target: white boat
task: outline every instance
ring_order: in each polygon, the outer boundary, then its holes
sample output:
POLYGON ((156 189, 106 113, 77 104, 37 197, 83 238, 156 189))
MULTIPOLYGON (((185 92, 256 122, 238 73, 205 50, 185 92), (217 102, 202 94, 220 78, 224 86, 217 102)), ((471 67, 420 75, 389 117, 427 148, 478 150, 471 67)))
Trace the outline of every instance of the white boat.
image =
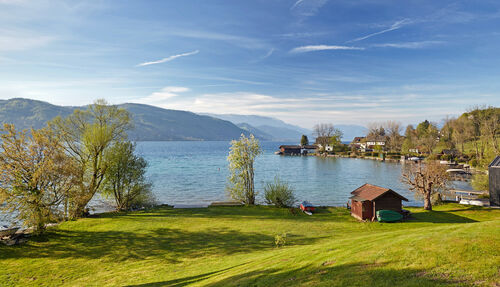
POLYGON ((446 172, 448 173, 463 174, 468 174, 470 173, 462 169, 447 169, 446 172))

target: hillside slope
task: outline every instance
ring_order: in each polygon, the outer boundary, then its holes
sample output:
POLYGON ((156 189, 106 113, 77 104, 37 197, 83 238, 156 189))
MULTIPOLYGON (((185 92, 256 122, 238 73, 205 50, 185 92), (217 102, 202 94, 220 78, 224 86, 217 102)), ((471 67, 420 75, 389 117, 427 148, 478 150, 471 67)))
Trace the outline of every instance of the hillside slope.
MULTIPOLYGON (((135 129, 129 132, 129 135, 132 140, 142 141, 205 140, 209 141, 214 140, 229 140, 238 138, 242 133, 248 135, 249 133, 230 122, 215 118, 196 114, 191 112, 175 110, 169 110, 147 105, 137 104, 123 104, 119 106, 124 108, 130 112, 134 121, 135 129)), ((45 102, 27 99, 16 98, 8 100, 0 100, 0 123, 14 123, 16 127, 20 129, 39 128, 45 126, 47 122, 57 116, 66 116, 70 114, 77 108, 86 108, 84 107, 69 107, 53 105, 45 102)))

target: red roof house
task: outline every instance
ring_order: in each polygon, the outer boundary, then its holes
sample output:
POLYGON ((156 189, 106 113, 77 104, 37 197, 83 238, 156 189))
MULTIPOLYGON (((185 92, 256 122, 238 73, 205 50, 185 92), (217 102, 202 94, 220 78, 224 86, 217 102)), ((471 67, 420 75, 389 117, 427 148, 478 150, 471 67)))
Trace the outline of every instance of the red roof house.
POLYGON ((402 210, 402 200, 407 201, 409 200, 394 191, 390 189, 369 184, 365 184, 350 193, 353 195, 350 197, 351 203, 351 215, 360 220, 370 220, 372 221, 376 219, 376 212, 379 210, 391 210, 401 212, 402 210))

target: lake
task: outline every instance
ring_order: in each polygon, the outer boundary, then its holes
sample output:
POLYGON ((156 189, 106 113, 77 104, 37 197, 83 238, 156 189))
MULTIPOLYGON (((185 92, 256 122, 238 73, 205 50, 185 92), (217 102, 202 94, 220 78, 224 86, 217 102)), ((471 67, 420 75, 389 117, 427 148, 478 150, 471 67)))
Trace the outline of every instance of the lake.
MULTIPOLYGON (((267 142, 260 142, 264 152, 255 161, 255 189, 261 193, 257 197, 258 202, 263 202, 263 188, 266 182, 271 181, 277 176, 286 181, 292 186, 299 201, 307 200, 314 204, 321 205, 345 205, 348 200, 351 191, 365 183, 369 183, 393 189, 409 199, 411 205, 422 205, 414 197, 406 185, 400 182, 401 167, 399 163, 360 159, 305 156, 282 156, 274 154, 280 145, 289 143, 267 142)), ((228 165, 227 158, 230 142, 138 142, 136 151, 145 158, 149 164, 147 176, 154 183, 154 191, 159 201, 163 203, 174 204, 197 204, 228 200, 225 190, 228 174, 228 165)))

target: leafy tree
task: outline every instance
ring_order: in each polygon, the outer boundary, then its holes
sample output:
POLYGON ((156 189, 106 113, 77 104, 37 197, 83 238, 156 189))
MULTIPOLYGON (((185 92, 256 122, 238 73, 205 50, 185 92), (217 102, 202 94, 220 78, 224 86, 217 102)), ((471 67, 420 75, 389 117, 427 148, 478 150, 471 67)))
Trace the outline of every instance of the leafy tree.
POLYGON ((152 184, 147 181, 145 176, 147 163, 143 158, 134 154, 135 145, 128 141, 114 143, 112 147, 106 151, 105 157, 105 161, 108 165, 103 183, 103 192, 106 196, 110 196, 114 199, 117 211, 123 211, 130 210, 133 206, 149 205, 152 198, 152 194, 151 190, 152 184))
POLYGON ((306 135, 302 135, 300 143, 302 146, 309 145, 309 141, 307 136, 306 135))
POLYGON ((432 153, 438 142, 439 131, 435 125, 426 120, 422 122, 417 126, 416 131, 419 146, 422 148, 423 152, 430 154, 432 153))
POLYGON ((403 170, 401 181, 409 185, 410 189, 416 193, 416 195, 423 197, 424 201, 424 210, 432 210, 432 196, 448 185, 449 178, 445 168, 435 161, 430 161, 423 164, 419 163, 418 165, 408 164, 403 170))
POLYGON ((85 215, 85 209, 88 203, 99 190, 103 181, 108 164, 104 159, 104 154, 110 147, 113 142, 122 141, 126 139, 126 131, 131 128, 131 122, 129 114, 126 110, 108 104, 103 100, 99 100, 84 110, 75 110, 73 114, 65 118, 58 117, 49 123, 50 126, 61 140, 67 152, 78 163, 78 184, 69 197, 69 203, 70 215, 73 219, 85 215))
POLYGON ((268 182, 264 188, 264 196, 267 204, 273 204, 277 207, 291 207, 295 204, 296 200, 293 189, 289 186, 290 185, 286 182, 281 181, 279 177, 276 176, 273 182, 268 182))
POLYGON ((46 223, 53 220, 57 220, 62 216, 59 207, 73 186, 76 177, 74 161, 68 157, 60 143, 59 138, 48 129, 31 130, 30 135, 25 131, 17 132, 14 125, 6 124, 1 130, 0 159, 0 209, 6 212, 17 214, 17 219, 23 221, 24 226, 34 226, 36 233, 41 233, 45 228, 46 223))
POLYGON ((256 157, 262 153, 262 151, 258 140, 252 135, 247 138, 243 133, 238 141, 234 140, 232 141, 228 158, 230 174, 227 189, 231 197, 247 205, 251 205, 255 204, 255 198, 256 194, 254 184, 254 161, 256 157))
POLYGON ((416 147, 416 132, 412 125, 408 125, 405 131, 405 138, 402 145, 401 150, 404 153, 408 154, 410 149, 415 149, 416 147))

